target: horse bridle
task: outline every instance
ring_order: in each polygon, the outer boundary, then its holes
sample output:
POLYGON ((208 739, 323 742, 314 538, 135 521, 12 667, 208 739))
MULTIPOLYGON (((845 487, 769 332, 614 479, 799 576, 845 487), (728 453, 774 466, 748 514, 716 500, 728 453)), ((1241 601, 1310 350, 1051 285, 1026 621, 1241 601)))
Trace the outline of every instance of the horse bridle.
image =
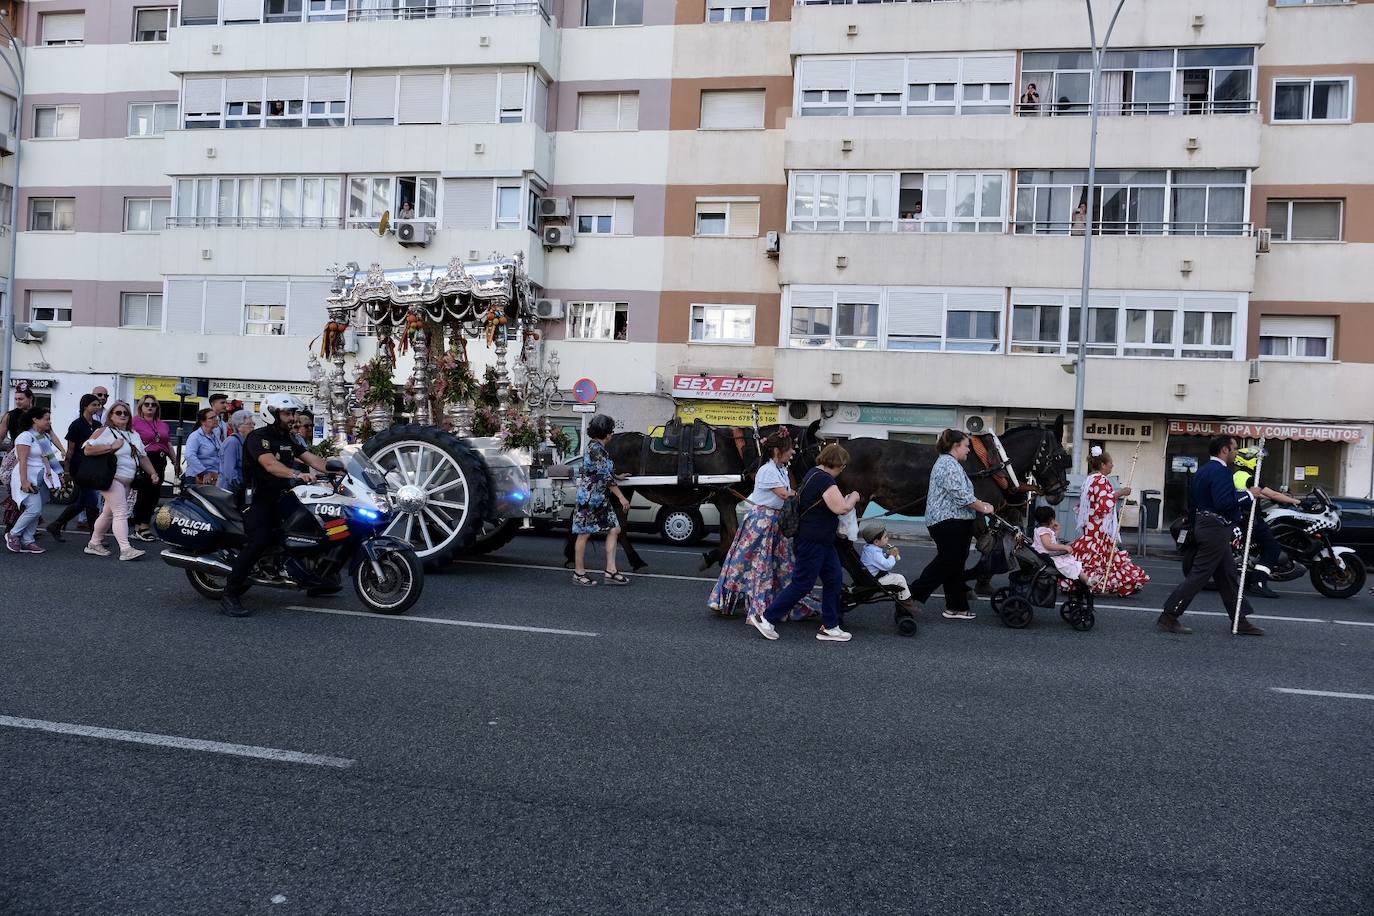
POLYGON ((1045 495, 1046 491, 1038 484, 1038 478, 1047 476, 1056 469, 1066 470, 1072 466, 1072 457, 1060 446, 1058 450, 1058 454, 1054 454, 1054 446, 1059 445, 1058 438, 1050 429, 1043 429, 1040 443, 1032 459, 1027 479, 1035 485, 1035 493, 1045 495))

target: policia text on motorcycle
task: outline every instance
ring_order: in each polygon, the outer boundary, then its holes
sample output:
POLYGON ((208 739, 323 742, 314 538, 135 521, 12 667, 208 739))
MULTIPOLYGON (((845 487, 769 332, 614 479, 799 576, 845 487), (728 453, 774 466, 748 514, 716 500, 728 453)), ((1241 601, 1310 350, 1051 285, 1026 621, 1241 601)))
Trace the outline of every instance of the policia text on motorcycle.
POLYGON ((1271 574, 1282 555, 1282 548, 1259 509, 1259 498, 1252 498, 1251 493, 1268 500, 1294 506, 1302 504, 1300 500, 1285 493, 1261 486, 1254 478, 1260 455, 1260 448, 1248 447, 1238 450, 1233 462, 1234 471, 1233 480, 1238 496, 1242 499, 1242 514, 1254 513, 1253 538, 1259 549, 1259 557, 1252 570, 1251 584, 1247 584, 1247 591, 1268 598, 1279 598, 1278 593, 1268 584, 1271 574))
POLYGON ((299 484, 315 481, 314 473, 299 473, 293 466, 297 460, 318 472, 325 472, 325 461, 311 452, 293 435, 291 425, 304 405, 292 395, 280 393, 268 396, 261 405, 260 412, 268 424, 248 434, 243 450, 244 481, 253 493, 251 504, 244 514, 244 527, 247 540, 234 562, 221 603, 222 612, 230 616, 244 616, 250 613, 243 605, 240 597, 246 589, 249 577, 257 563, 280 535, 283 521, 298 505, 290 489, 299 484))

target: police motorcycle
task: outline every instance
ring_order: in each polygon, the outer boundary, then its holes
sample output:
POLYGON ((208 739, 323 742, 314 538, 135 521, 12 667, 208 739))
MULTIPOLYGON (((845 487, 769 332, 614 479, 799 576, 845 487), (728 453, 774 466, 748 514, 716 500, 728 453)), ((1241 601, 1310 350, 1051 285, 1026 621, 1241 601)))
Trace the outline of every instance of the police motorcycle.
MULTIPOLYGON (((291 490, 301 505, 283 522, 281 539, 257 564, 250 578, 251 585, 307 591, 315 595, 337 593, 343 576, 350 578, 359 600, 372 612, 394 615, 405 613, 419 598, 423 587, 423 566, 409 542, 382 534, 393 520, 392 487, 383 471, 360 449, 340 458, 328 460, 322 480, 296 486, 291 490)), ((217 601, 221 598, 239 546, 246 541, 243 519, 232 494, 213 486, 194 486, 156 512, 153 526, 161 539, 171 546, 160 555, 171 566, 184 569, 192 587, 204 597, 217 601)))
MULTIPOLYGON (((1271 581, 1285 582, 1295 580, 1307 572, 1315 589, 1328 598, 1349 598, 1363 589, 1367 578, 1366 567, 1352 548, 1331 544, 1331 538, 1341 527, 1339 510, 1321 488, 1315 488, 1298 506, 1274 504, 1261 505, 1262 516, 1283 548, 1284 554, 1270 574, 1271 581)), ((1184 555, 1185 574, 1191 565, 1190 533, 1185 516, 1171 524, 1171 533, 1184 555)), ((1258 552, 1252 545, 1250 570, 1257 560, 1258 552)), ((1236 563, 1241 564, 1240 547, 1236 549, 1236 563)))

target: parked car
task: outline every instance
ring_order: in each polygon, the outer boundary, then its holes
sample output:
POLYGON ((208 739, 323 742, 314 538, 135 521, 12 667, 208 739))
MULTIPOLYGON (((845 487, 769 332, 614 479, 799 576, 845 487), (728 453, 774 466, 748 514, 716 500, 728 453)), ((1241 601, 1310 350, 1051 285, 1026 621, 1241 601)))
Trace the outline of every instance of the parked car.
MULTIPOLYGON (((670 543, 680 545, 691 545, 699 542, 709 534, 719 532, 719 513, 713 505, 707 504, 689 508, 677 508, 662 506, 651 501, 640 492, 634 492, 632 496, 628 522, 631 531, 653 531, 670 543)), ((556 523, 552 527, 566 528, 570 526, 575 503, 576 485, 565 487, 565 498, 556 523)), ((567 463, 572 468, 575 481, 581 461, 580 456, 567 463)))
POLYGON ((1331 539, 1333 544, 1352 547, 1364 559, 1374 561, 1374 499, 1347 497, 1332 497, 1340 512, 1341 528, 1331 539))

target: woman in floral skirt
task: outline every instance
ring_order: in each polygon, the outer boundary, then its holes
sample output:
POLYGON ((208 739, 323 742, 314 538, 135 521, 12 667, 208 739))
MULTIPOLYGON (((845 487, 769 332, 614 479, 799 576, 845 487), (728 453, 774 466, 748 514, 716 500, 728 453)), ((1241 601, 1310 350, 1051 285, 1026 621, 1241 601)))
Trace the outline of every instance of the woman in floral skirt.
MULTIPOLYGON (((773 598, 790 580, 794 564, 791 542, 778 529, 784 500, 793 495, 786 466, 795 452, 789 431, 785 427, 763 440, 763 451, 771 457, 756 472, 754 489, 749 498, 751 508, 739 527, 708 603, 711 610, 724 616, 733 616, 739 613, 761 615, 773 598)), ((809 597, 793 611, 793 619, 802 619, 819 614, 819 605, 809 597)))
POLYGON ((1116 512, 1118 501, 1131 493, 1130 487, 1114 488, 1109 478, 1113 468, 1112 456, 1094 445, 1088 463, 1089 476, 1085 479, 1077 516, 1081 535, 1070 546, 1073 554, 1082 564, 1084 574, 1097 595, 1111 594, 1123 597, 1131 595, 1143 588, 1150 578, 1142 568, 1132 562, 1128 552, 1119 548, 1119 519, 1116 512))
POLYGON ((628 585, 630 580, 616 569, 616 542, 620 532, 619 524, 608 498, 612 495, 619 500, 623 514, 628 513, 629 503, 617 485, 613 461, 605 449, 614 432, 614 421, 609 416, 597 415, 588 422, 587 431, 590 441, 581 465, 571 529, 576 538, 573 583, 583 586, 594 586, 599 583, 587 575, 585 564, 586 545, 591 535, 606 532, 606 567, 604 581, 607 585, 628 585))

